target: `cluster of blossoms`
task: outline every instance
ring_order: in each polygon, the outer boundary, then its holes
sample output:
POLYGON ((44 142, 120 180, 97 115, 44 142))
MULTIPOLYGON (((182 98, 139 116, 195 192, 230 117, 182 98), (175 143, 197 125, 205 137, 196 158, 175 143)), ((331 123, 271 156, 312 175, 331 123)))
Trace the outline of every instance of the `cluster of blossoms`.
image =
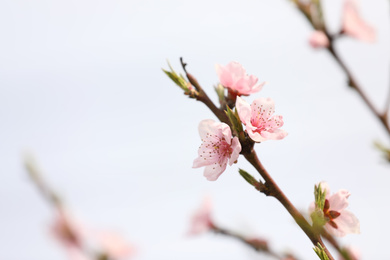
MULTIPOLYGON (((342 22, 341 33, 362 41, 369 42, 374 42, 376 37, 374 28, 365 22, 359 14, 357 4, 355 0, 345 0, 343 9, 342 22)), ((328 47, 330 43, 327 35, 321 30, 315 30, 311 35, 309 39, 309 44, 314 48, 319 48, 328 47)))
MULTIPOLYGON (((241 96, 246 96, 260 91, 265 83, 258 83, 258 78, 252 75, 248 75, 243 67, 238 62, 230 62, 227 66, 216 65, 217 72, 220 84, 217 92, 220 98, 221 105, 226 104, 228 107, 226 113, 230 123, 216 122, 210 119, 201 121, 198 128, 202 143, 198 150, 198 156, 193 163, 193 168, 205 167, 204 176, 210 181, 216 181, 225 170, 228 164, 232 165, 237 162, 239 156, 242 151, 243 146, 248 145, 249 149, 252 149, 253 144, 270 140, 281 140, 287 136, 287 132, 281 128, 284 124, 282 115, 275 115, 275 105, 273 99, 260 97, 256 99, 249 105, 241 96), (223 88, 227 89, 228 94, 226 97, 223 88), (231 111, 232 107, 235 107, 235 112, 231 111)), ((340 237, 350 233, 360 233, 360 222, 350 211, 346 210, 350 193, 345 190, 341 190, 331 195, 328 185, 323 182, 316 188, 316 192, 320 190, 321 203, 316 202, 312 204, 309 210, 313 215, 313 227, 319 223, 331 235, 340 237)), ((198 234, 206 231, 219 229, 214 225, 211 216, 211 205, 209 200, 205 200, 202 206, 193 216, 190 234, 198 234)), ((358 19, 356 9, 350 0, 346 0, 344 32, 352 34, 353 25, 358 19)), ((258 248, 267 248, 263 240, 248 239, 247 243, 258 248)), ((351 259, 357 260, 359 256, 350 250, 345 249, 345 254, 351 259)), ((256 181, 243 176, 253 187, 256 181)), ((358 37, 356 30, 354 37, 358 37)), ((166 73, 172 76, 172 72, 166 73)), ((317 35, 322 37, 327 35, 317 35)), ((194 97, 200 94, 196 93, 194 97)))
MULTIPOLYGON (((237 97, 235 105, 241 122, 246 126, 246 132, 251 139, 255 142, 262 142, 268 140, 279 140, 284 138, 288 134, 283 130, 279 129, 283 124, 283 116, 273 116, 275 110, 274 101, 270 98, 258 98, 250 105, 243 99, 239 96, 245 96, 259 91, 265 83, 258 83, 258 78, 252 75, 247 75, 245 70, 238 62, 231 62, 226 66, 217 65, 216 68, 220 83, 232 94, 237 97)), ((208 119, 200 122, 199 127, 199 132, 202 142, 198 152, 199 157, 194 160, 193 168, 205 166, 204 175, 209 181, 216 181, 226 168, 227 164, 232 165, 237 160, 242 148, 238 137, 232 136, 232 132, 229 125, 208 119)))

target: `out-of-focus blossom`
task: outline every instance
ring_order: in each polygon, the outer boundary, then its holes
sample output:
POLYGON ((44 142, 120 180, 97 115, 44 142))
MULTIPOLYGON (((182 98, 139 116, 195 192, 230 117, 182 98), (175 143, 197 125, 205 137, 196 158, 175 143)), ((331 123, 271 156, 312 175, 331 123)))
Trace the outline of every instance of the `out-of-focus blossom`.
POLYGON ((61 209, 56 212, 57 215, 51 227, 51 229, 55 237, 64 247, 70 260, 92 260, 85 252, 84 238, 86 230, 83 226, 77 223, 73 220, 69 214, 62 209, 61 209))
POLYGON ((328 47, 329 45, 329 40, 325 33, 323 31, 317 30, 311 34, 311 35, 309 39, 309 44, 314 48, 321 48, 328 47))
POLYGON ((228 65, 224 66, 217 64, 216 69, 220 82, 224 87, 229 89, 229 91, 236 95, 240 96, 242 95, 246 96, 257 92, 261 90, 265 82, 258 83, 258 78, 252 75, 247 75, 245 70, 240 63, 236 62, 230 62, 228 65))
POLYGON ((278 128, 283 127, 283 117, 279 115, 273 115, 275 110, 274 101, 270 98, 259 98, 253 101, 250 106, 246 101, 239 97, 238 96, 236 103, 236 108, 238 112, 241 122, 246 126, 246 130, 250 138, 256 142, 262 142, 268 140, 278 140, 282 139, 287 136, 287 132, 278 128))
MULTIPOLYGON (((331 195, 329 187, 326 182, 321 182, 320 184, 323 191, 326 191, 325 200, 325 205, 323 211, 324 216, 326 221, 325 227, 328 232, 332 235, 341 237, 347 234, 352 233, 360 234, 360 223, 356 216, 345 208, 349 205, 348 198, 351 194, 346 190, 341 190, 331 195)), ((314 210, 314 203, 313 203, 310 210, 312 213, 314 210)))
POLYGON ((132 256, 135 252, 135 248, 129 245, 129 243, 121 236, 117 233, 108 231, 94 231, 93 236, 96 240, 97 245, 103 253, 113 259, 127 259, 132 256))
POLYGON ((101 254, 105 255, 111 259, 119 260, 120 259, 127 259, 134 253, 134 249, 130 247, 128 243, 115 233, 109 232, 95 231, 85 227, 85 226, 78 223, 66 212, 62 209, 59 209, 55 220, 51 227, 54 235, 65 248, 70 260, 93 260, 91 253, 95 255, 101 254))
POLYGON ((203 233, 213 229, 214 225, 211 218, 211 214, 212 206, 211 199, 207 196, 203 201, 200 207, 194 213, 191 219, 191 224, 189 232, 190 235, 195 235, 203 233))
MULTIPOLYGON (((349 257, 350 260, 359 260, 361 259, 361 255, 360 250, 355 247, 347 246, 349 247, 345 247, 344 249, 347 253, 349 257)), ((346 260, 341 256, 340 256, 339 260, 346 260)))
POLYGON ((199 157, 194 160, 193 168, 197 168, 205 166, 204 175, 208 180, 213 181, 217 180, 218 178, 226 168, 228 161, 230 166, 237 160, 241 149, 241 145, 237 137, 232 138, 231 128, 225 123, 214 122, 212 119, 201 121, 199 125, 199 133, 202 140, 202 144, 199 148, 198 153, 199 157))
POLYGON ((344 4, 343 17, 343 32, 348 35, 357 39, 364 41, 370 42, 374 42, 376 38, 376 34, 374 28, 365 22, 361 17, 358 11, 357 5, 355 0, 345 0, 344 4))

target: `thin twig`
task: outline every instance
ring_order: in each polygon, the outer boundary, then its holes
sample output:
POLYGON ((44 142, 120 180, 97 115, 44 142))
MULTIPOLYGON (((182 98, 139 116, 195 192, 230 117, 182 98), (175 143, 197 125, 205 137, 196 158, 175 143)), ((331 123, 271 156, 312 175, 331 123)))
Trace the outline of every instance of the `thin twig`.
POLYGON ((213 227, 212 231, 217 232, 215 233, 221 234, 237 239, 242 242, 249 246, 255 250, 261 252, 263 252, 275 258, 281 260, 285 258, 281 256, 269 248, 267 241, 259 239, 250 239, 243 237, 243 236, 225 229, 219 227, 213 226, 213 227))
MULTIPOLYGON (((374 115, 381 123, 384 128, 390 137, 390 124, 387 118, 388 112, 390 105, 390 91, 388 97, 386 104, 386 108, 384 112, 380 113, 375 107, 373 103, 369 100, 367 96, 362 89, 362 88, 357 82, 348 68, 336 52, 334 46, 334 41, 338 39, 341 34, 339 34, 332 36, 327 29, 324 21, 322 20, 322 26, 321 30, 326 34, 329 39, 329 45, 327 49, 332 56, 336 61, 345 73, 348 79, 350 86, 355 89, 358 94, 370 110, 374 115)), ((313 19, 308 11, 307 7, 308 5, 303 4, 298 0, 294 1, 297 7, 300 12, 309 22, 313 29, 318 30, 317 26, 314 24, 313 19)))
POLYGON ((61 208, 61 202, 58 195, 48 186, 42 178, 41 175, 40 171, 35 161, 31 155, 26 155, 24 161, 25 167, 31 179, 35 184, 41 194, 49 204, 57 208, 61 208))
MULTIPOLYGON (((341 59, 334 49, 334 45, 333 40, 334 39, 330 38, 330 43, 328 48, 327 48, 329 52, 340 66, 345 73, 348 79, 349 83, 350 86, 357 91, 357 92, 361 98, 370 110, 374 115, 381 123, 389 135, 390 135, 390 125, 388 124, 387 115, 387 111, 383 112, 385 113, 380 113, 375 107, 373 103, 368 99, 367 95, 363 92, 362 88, 357 82, 350 71, 345 64, 341 59)), ((387 107, 389 105, 390 101, 390 92, 387 103, 387 107)))
POLYGON ((186 68, 187 64, 185 63, 184 62, 182 58, 180 58, 180 60, 183 70, 184 70, 189 81, 196 89, 199 93, 199 94, 196 98, 197 100, 202 102, 203 103, 215 114, 220 121, 230 125, 230 122, 225 112, 216 107, 215 105, 210 99, 198 82, 194 76, 187 72, 186 68))

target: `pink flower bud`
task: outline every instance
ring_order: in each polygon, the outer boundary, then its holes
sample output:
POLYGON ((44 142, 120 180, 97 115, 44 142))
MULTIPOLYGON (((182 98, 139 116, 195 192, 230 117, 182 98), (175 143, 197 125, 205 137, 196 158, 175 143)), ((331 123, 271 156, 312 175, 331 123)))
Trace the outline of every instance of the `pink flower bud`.
POLYGON ((247 75, 245 70, 242 65, 237 62, 230 62, 228 65, 224 66, 217 64, 216 69, 220 82, 224 87, 229 89, 229 91, 236 95, 240 96, 242 95, 246 96, 250 94, 255 93, 261 90, 265 82, 258 83, 258 78, 252 75, 247 75))

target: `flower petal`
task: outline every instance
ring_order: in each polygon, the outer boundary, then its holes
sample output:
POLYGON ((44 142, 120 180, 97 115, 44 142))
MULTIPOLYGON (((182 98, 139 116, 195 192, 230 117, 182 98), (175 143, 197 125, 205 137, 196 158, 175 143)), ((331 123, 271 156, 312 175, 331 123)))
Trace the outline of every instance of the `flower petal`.
POLYGON ((221 130, 222 135, 225 139, 226 142, 230 145, 231 143, 232 135, 230 127, 225 123, 221 123, 218 128, 222 129, 221 130))
POLYGON ((241 97, 237 97, 236 102, 236 108, 241 121, 244 125, 250 124, 251 114, 251 109, 249 104, 243 99, 241 97))
POLYGON ((246 130, 249 136, 253 141, 258 142, 262 142, 267 140, 266 138, 262 136, 259 132, 255 132, 253 131, 257 129, 257 128, 250 125, 246 127, 246 130))
POLYGON ((226 68, 222 66, 218 64, 217 63, 216 68, 217 73, 220 83, 225 87, 233 85, 233 79, 231 74, 225 69, 226 68))
POLYGON ((198 129, 200 137, 203 139, 207 137, 207 134, 216 134, 217 132, 217 130, 214 125, 215 121, 211 119, 205 119, 207 120, 202 120, 199 124, 198 129))
POLYGON ((252 125, 259 126, 269 118, 270 118, 275 111, 275 107, 273 99, 269 98, 259 98, 255 100, 254 100, 251 105, 251 115, 252 125))
POLYGON ((232 149, 232 153, 229 160, 229 165, 231 166, 238 158, 242 148, 238 138, 234 136, 231 147, 232 149))
POLYGON ((358 11, 357 5, 354 0, 346 0, 344 4, 343 19, 343 28, 344 32, 352 37, 364 41, 370 42, 374 42, 376 37, 374 28, 365 22, 361 17, 358 11))
POLYGON ((286 137, 289 134, 284 130, 280 129, 276 129, 271 132, 267 131, 263 131, 261 134, 261 136, 265 138, 267 140, 280 140, 286 137))
POLYGON ((200 155, 194 160, 192 168, 198 168, 204 166, 211 165, 209 164, 217 163, 219 159, 219 155, 216 151, 216 150, 209 146, 211 144, 207 142, 203 142, 201 146, 198 151, 198 155, 200 155))
POLYGON ((206 166, 204 172, 204 176, 210 181, 214 181, 218 179, 218 178, 223 172, 226 168, 227 164, 227 157, 226 160, 224 163, 218 164, 220 163, 215 163, 211 165, 206 166))
POLYGON ((328 47, 329 45, 329 40, 325 33, 323 31, 315 30, 311 35, 309 39, 309 44, 314 48, 321 48, 328 47))
POLYGON ((344 236, 347 234, 352 233, 359 234, 360 232, 360 223, 358 219, 356 218, 354 214, 349 211, 345 210, 343 210, 340 215, 340 216, 333 220, 337 225, 339 227, 334 231, 334 235, 339 236, 344 236))
POLYGON ((333 194, 328 198, 330 206, 330 210, 338 211, 339 212, 343 210, 349 205, 348 198, 350 195, 350 193, 346 190, 339 190, 338 192, 333 194))

